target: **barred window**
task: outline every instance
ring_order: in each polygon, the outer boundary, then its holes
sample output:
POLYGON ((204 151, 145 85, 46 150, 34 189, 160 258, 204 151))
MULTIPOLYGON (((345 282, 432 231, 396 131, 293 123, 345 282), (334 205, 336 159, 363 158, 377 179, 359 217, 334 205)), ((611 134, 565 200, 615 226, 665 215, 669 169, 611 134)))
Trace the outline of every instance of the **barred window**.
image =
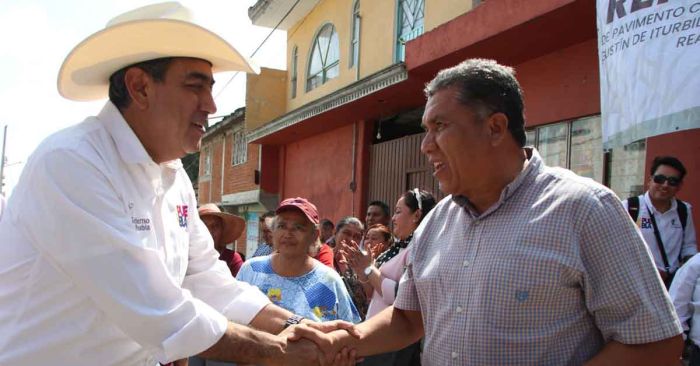
POLYGON ((203 175, 207 176, 211 175, 212 152, 210 147, 206 147, 204 150, 204 154, 203 175))
POLYGON ((245 163, 247 160, 247 140, 245 134, 245 130, 242 128, 234 131, 233 134, 233 144, 232 165, 237 165, 245 163))

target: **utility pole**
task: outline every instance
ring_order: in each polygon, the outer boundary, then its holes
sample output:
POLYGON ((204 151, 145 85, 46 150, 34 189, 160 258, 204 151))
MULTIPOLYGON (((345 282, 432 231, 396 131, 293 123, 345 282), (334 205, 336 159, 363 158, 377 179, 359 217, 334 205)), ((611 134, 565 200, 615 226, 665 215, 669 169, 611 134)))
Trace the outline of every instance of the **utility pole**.
POLYGON ((7 130, 8 125, 5 125, 4 128, 3 139, 2 152, 0 156, 0 194, 4 195, 4 168, 6 164, 5 151, 6 146, 7 130))

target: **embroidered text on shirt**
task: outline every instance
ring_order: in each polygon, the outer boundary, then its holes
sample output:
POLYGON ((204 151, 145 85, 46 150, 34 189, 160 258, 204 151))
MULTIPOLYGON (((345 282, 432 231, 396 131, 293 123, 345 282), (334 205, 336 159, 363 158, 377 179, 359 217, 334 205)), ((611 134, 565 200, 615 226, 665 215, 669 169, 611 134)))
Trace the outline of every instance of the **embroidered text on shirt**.
POLYGON ((131 220, 134 225, 136 231, 147 231, 151 230, 150 223, 150 219, 148 218, 140 218, 132 217, 131 220))

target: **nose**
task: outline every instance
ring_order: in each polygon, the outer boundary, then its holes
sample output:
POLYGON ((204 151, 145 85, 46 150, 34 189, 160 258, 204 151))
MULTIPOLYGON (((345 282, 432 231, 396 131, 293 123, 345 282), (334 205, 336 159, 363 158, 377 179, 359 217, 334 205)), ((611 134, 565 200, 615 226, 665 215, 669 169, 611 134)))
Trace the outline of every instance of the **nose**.
POLYGON ((201 109, 209 114, 215 114, 217 110, 216 104, 211 90, 207 91, 209 92, 203 93, 205 94, 202 99, 201 104, 201 109))
POLYGON ((434 142, 435 144, 434 136, 432 132, 427 132, 421 141, 421 145, 420 147, 421 151, 423 154, 427 154, 434 149, 434 142))

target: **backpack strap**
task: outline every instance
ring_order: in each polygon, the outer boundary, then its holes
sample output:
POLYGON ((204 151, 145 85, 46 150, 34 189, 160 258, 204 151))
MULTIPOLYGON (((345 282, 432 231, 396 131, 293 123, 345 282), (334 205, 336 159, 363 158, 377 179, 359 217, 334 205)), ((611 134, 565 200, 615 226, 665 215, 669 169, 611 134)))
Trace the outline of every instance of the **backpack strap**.
MULTIPOLYGON (((627 199, 628 205, 628 212, 633 221, 636 223, 638 218, 639 212, 640 201, 638 196, 632 196, 634 197, 630 197, 627 199)), ((679 214, 680 216, 680 211, 679 214)))
POLYGON ((679 218, 683 231, 684 232, 686 227, 688 216, 688 212, 687 207, 685 203, 679 199, 676 199, 677 205, 677 211, 679 218))

